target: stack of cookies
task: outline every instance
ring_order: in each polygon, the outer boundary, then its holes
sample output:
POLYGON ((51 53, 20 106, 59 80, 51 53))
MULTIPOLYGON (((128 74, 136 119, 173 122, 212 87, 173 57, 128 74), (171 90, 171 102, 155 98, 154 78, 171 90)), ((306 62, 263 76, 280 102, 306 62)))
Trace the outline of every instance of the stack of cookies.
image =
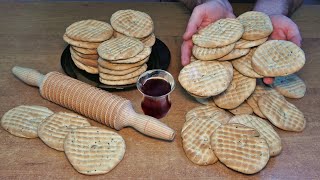
POLYGON ((147 62, 151 53, 151 47, 145 46, 142 42, 135 38, 124 36, 108 40, 100 44, 97 50, 99 55, 98 66, 100 80, 103 84, 110 85, 124 85, 136 83, 140 75, 147 70, 147 62))
POLYGON ((155 39, 154 28, 154 24, 150 16, 146 13, 134 10, 129 9, 127 10, 119 10, 112 14, 110 21, 112 26, 115 31, 114 32, 114 37, 124 37, 122 36, 132 37, 137 39, 141 41, 144 45, 148 47, 152 47, 154 45, 156 38, 155 39))
POLYGON ((123 159, 126 147, 124 139, 118 134, 109 130, 91 126, 87 119, 75 113, 61 112, 54 113, 46 107, 38 106, 32 106, 23 105, 14 108, 5 113, 1 119, 1 124, 4 129, 15 136, 26 138, 34 138, 39 137, 45 144, 54 149, 60 151, 64 151, 66 156, 73 167, 80 173, 90 175, 104 174, 110 171, 123 159))
POLYGON ((84 20, 76 22, 67 27, 63 38, 66 42, 70 44, 70 51, 72 59, 75 65, 80 69, 84 70, 89 73, 94 74, 98 74, 98 59, 97 48, 102 42, 107 40, 111 38, 113 34, 113 30, 110 24, 100 21, 90 19, 88 20, 84 20))
POLYGON ((302 98, 306 91, 306 85, 295 73, 303 67, 305 62, 304 51, 292 42, 281 40, 267 40, 273 29, 272 24, 269 17, 263 13, 250 11, 241 15, 236 19, 221 19, 200 30, 192 38, 194 45, 192 51, 191 63, 183 68, 180 72, 178 79, 183 88, 205 106, 198 107, 188 112, 186 116, 186 121, 183 126, 181 134, 183 141, 183 147, 188 158, 197 165, 208 165, 217 162, 218 160, 230 168, 246 174, 252 174, 258 172, 266 166, 270 156, 278 155, 282 150, 280 137, 269 123, 280 129, 288 131, 300 132, 304 130, 306 123, 303 113, 285 99, 285 97, 294 98, 302 98), (276 77, 272 87, 267 87, 261 80, 265 77, 276 77), (249 146, 245 143, 249 141, 253 144, 249 146), (235 115, 233 118, 231 113, 235 115), (267 119, 269 122, 262 119, 267 119))

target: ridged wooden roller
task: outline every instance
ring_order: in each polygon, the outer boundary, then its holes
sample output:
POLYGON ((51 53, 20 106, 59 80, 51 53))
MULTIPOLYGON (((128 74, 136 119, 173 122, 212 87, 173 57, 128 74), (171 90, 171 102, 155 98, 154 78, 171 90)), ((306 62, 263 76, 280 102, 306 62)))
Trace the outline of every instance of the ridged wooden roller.
POLYGON ((46 99, 83 115, 117 130, 119 130, 126 126, 130 126, 144 134, 153 137, 166 140, 173 140, 175 135, 174 130, 158 120, 152 117, 136 113, 133 109, 130 101, 126 99, 95 87, 57 72, 51 72, 45 75, 41 74, 37 71, 32 69, 15 66, 12 70, 13 74, 27 84, 39 87, 42 97, 46 99))

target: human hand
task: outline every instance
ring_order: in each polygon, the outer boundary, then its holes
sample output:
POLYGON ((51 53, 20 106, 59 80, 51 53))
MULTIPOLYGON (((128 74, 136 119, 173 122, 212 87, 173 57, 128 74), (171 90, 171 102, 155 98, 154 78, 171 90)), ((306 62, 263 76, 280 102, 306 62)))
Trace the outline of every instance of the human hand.
MULTIPOLYGON (((270 34, 270 39, 279 40, 285 40, 290 41, 294 43, 300 47, 302 39, 297 25, 289 18, 283 15, 270 15, 270 17, 273 27, 273 31, 271 35, 270 34)), ((265 84, 272 84, 274 79, 275 78, 264 78, 263 80, 265 84)))
POLYGON ((210 1, 195 7, 192 13, 187 26, 186 31, 183 36, 183 42, 181 48, 181 64, 184 66, 190 63, 190 56, 191 58, 193 44, 192 39, 192 35, 193 35, 199 30, 205 27, 211 23, 223 18, 235 18, 232 8, 229 2, 225 0, 217 0, 213 1, 210 1))

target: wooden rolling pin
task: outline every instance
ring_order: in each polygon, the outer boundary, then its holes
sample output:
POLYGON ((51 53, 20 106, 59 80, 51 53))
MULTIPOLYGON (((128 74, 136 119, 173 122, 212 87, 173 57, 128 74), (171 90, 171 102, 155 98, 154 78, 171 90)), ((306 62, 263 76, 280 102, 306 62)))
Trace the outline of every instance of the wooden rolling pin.
POLYGON ((62 74, 58 72, 51 72, 45 75, 41 74, 37 71, 32 69, 15 66, 12 70, 13 74, 21 80, 30 85, 40 87, 40 93, 42 97, 57 104, 72 110, 94 120, 117 130, 119 130, 126 126, 130 126, 144 134, 153 137, 166 140, 173 140, 175 135, 174 130, 158 120, 152 117, 136 113, 133 109, 130 101, 119 96, 110 93, 92 86, 85 83, 62 74))

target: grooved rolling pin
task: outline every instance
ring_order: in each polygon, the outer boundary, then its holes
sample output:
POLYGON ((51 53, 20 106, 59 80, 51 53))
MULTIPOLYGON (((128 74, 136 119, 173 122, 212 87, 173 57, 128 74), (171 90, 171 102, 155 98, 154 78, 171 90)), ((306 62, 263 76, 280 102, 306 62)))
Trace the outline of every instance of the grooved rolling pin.
POLYGON ((57 72, 51 72, 45 75, 41 74, 37 71, 32 69, 15 66, 11 69, 14 75, 27 84, 39 87, 41 96, 46 99, 67 108, 79 113, 94 120, 117 130, 119 130, 126 126, 130 126, 144 134, 153 137, 166 140, 173 140, 175 135, 174 130, 158 120, 152 117, 136 113, 133 109, 130 101, 126 99, 97 88, 90 85, 57 72))

